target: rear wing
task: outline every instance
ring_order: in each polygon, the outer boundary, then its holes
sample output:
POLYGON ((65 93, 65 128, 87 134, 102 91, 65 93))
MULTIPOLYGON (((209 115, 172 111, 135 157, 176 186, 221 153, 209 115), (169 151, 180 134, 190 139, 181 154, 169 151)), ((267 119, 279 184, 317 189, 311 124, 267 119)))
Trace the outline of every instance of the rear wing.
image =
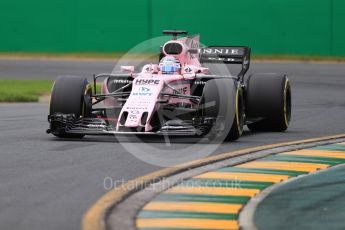
POLYGON ((213 63, 236 64, 241 64, 242 66, 242 70, 239 74, 239 77, 243 77, 246 72, 248 71, 250 64, 250 56, 251 50, 249 47, 239 46, 211 46, 203 48, 200 51, 200 62, 203 63, 213 63))

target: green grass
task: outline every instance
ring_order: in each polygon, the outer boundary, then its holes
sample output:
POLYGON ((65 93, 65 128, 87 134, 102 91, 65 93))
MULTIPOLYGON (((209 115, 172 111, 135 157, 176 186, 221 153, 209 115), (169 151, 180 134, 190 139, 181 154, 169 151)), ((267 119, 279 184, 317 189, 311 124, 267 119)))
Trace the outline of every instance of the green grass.
MULTIPOLYGON (((50 52, 0 52, 0 58, 12 58, 45 59, 90 59, 95 60, 99 59, 111 60, 122 58, 127 52, 72 52, 68 53, 50 52)), ((341 62, 345 62, 345 56, 333 56, 311 55, 300 55, 278 54, 273 54, 269 55, 261 54, 252 54, 252 60, 256 61, 265 60, 271 60, 294 61, 317 61, 324 62, 322 61, 341 62)), ((151 57, 155 54, 146 53, 148 54, 143 53, 139 55, 132 54, 133 58, 129 55, 128 57, 133 59, 138 58, 147 57, 151 57)))
MULTIPOLYGON (((49 96, 54 81, 50 80, 20 80, 0 79, 0 103, 3 102, 38 102, 40 96, 47 95, 49 96)), ((96 88, 98 95, 101 91, 101 83, 97 83, 96 88)), ((92 91, 93 89, 93 83, 92 85, 92 91)))
POLYGON ((50 94, 51 88, 54 81, 48 80, 14 80, 0 79, 0 102, 38 102, 40 96, 50 94))
POLYGON ((155 57, 153 58, 158 59, 159 55, 158 53, 140 53, 131 52, 133 53, 121 52, 106 52, 102 53, 92 52, 86 52, 64 53, 55 53, 33 52, 0 52, 0 58, 10 59, 12 58, 16 59, 17 58, 22 59, 20 58, 27 59, 55 59, 62 60, 66 59, 66 60, 70 59, 83 60, 116 60, 124 57, 132 59, 139 59, 146 58, 144 59, 155 57))
POLYGON ((104 53, 90 52, 79 52, 67 53, 51 52, 53 53, 45 52, 0 52, 0 57, 7 58, 18 58, 16 57, 25 58, 47 58, 47 59, 51 58, 66 59, 70 58, 74 59, 116 59, 120 58, 126 53, 124 52, 108 52, 104 53))
POLYGON ((345 57, 343 56, 331 56, 311 55, 293 55, 277 54, 274 54, 270 55, 252 55, 251 59, 255 61, 259 61, 264 60, 273 61, 277 60, 286 61, 305 61, 328 62, 345 62, 345 57))

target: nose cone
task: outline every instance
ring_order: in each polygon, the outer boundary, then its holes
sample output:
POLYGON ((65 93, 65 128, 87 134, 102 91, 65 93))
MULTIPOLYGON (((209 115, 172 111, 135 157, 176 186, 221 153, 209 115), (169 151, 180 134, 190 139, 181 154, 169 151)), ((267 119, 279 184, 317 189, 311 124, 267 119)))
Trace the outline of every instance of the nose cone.
POLYGON ((156 75, 150 75, 150 78, 146 75, 142 75, 137 77, 133 82, 132 90, 130 95, 122 109, 120 121, 117 127, 118 132, 122 127, 132 128, 141 127, 141 128, 145 127, 145 131, 147 132, 151 130, 151 126, 147 122, 150 118, 154 111, 156 106, 157 100, 165 82, 156 75), (122 118, 126 114, 128 115, 123 120, 122 118))

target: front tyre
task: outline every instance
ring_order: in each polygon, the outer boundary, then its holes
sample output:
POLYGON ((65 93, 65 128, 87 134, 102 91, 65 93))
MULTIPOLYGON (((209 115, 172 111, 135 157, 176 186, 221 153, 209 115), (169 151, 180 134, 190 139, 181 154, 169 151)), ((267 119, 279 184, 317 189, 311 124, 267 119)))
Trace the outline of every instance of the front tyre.
POLYGON ((235 109, 235 113, 236 111, 234 122, 233 120, 232 126, 226 140, 232 141, 236 140, 241 136, 243 132, 244 122, 244 106, 243 91, 239 84, 236 89, 236 95, 235 104, 236 102, 235 109))
MULTIPOLYGON (((50 103, 49 114, 52 115, 56 113, 67 114, 73 114, 77 118, 83 117, 87 117, 91 115, 92 102, 91 94, 92 96, 92 90, 90 85, 86 78, 79 77, 73 76, 62 76, 58 77, 54 83, 52 90, 50 103)), ((69 134, 61 132, 59 133, 54 133, 55 136, 63 138, 80 138, 85 135, 79 134, 69 134)), ((53 129, 55 127, 50 127, 53 129)))
POLYGON ((225 140, 226 141, 233 141, 238 139, 242 135, 243 129, 244 120, 243 101, 243 95, 242 90, 240 86, 237 82, 232 79, 214 79, 208 81, 205 86, 203 90, 202 101, 202 116, 209 118, 215 118, 216 122, 209 132, 209 139, 217 142, 225 140))

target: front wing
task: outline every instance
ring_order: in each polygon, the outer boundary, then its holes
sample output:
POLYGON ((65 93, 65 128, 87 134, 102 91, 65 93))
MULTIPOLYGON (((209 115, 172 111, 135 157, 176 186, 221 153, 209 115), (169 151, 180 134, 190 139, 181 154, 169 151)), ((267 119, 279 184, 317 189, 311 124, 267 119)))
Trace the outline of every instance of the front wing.
POLYGON ((180 120, 176 121, 170 121, 163 124, 161 128, 155 131, 149 132, 143 132, 136 128, 117 131, 114 124, 117 120, 110 120, 99 118, 77 118, 72 114, 58 114, 50 115, 48 116, 48 120, 50 124, 50 128, 46 132, 57 135, 64 134, 72 134, 95 135, 135 135, 172 136, 191 136, 193 137, 198 136, 202 136, 208 133, 214 123, 214 119, 202 119, 196 123, 183 121, 180 120))

